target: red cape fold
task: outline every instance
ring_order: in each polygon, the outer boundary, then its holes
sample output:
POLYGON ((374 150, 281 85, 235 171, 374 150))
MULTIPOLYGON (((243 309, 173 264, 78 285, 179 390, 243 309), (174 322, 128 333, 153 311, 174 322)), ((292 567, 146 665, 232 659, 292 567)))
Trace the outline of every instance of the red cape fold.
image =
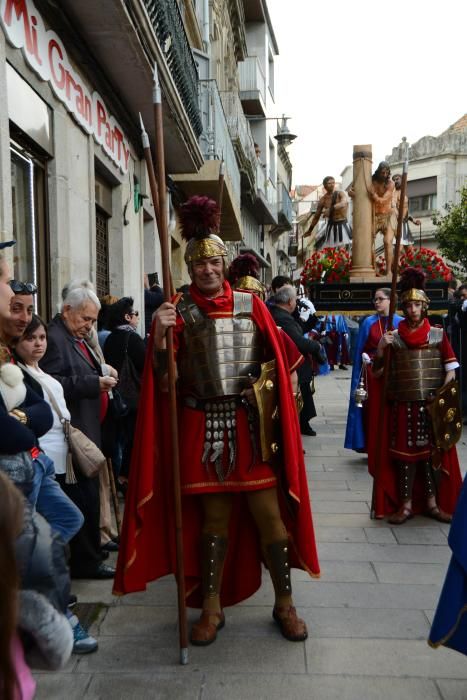
MULTIPOLYGON (((169 442, 170 428, 168 420, 167 396, 159 391, 154 378, 152 363, 154 330, 153 326, 147 350, 130 473, 114 588, 114 594, 119 595, 144 590, 149 582, 169 574, 176 574, 172 467, 169 442)), ((298 418, 290 385, 289 371, 284 361, 284 347, 277 328, 266 306, 254 296, 253 318, 276 360, 283 443, 283 466, 278 479, 278 490, 282 516, 290 538, 290 566, 307 570, 312 576, 320 576, 298 418)), ((243 495, 234 495, 234 505, 229 530, 229 543, 222 584, 221 601, 223 606, 232 605, 253 595, 261 584, 261 551, 257 531, 243 495)), ((199 608, 202 604, 200 546, 202 522, 201 500, 199 496, 182 495, 185 578, 188 605, 199 608)), ((183 426, 179 426, 180 439, 183 439, 183 426)))

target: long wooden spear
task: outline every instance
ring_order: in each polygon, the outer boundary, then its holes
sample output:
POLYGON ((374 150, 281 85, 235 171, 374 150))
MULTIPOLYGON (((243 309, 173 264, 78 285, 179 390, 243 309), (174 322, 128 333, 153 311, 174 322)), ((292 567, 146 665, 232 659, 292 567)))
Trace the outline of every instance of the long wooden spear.
MULTIPOLYGON (((179 451, 176 386, 176 367, 174 355, 173 329, 169 328, 166 336, 168 359, 168 390, 174 493, 175 530, 176 546, 178 602, 179 639, 180 647, 180 664, 188 664, 188 648, 187 619, 185 595, 185 581, 183 547, 182 507, 179 451)), ((161 89, 158 77, 157 65, 155 63, 153 81, 153 98, 156 144, 156 166, 157 180, 159 187, 160 233, 163 283, 165 300, 170 302, 172 285, 170 267, 170 258, 169 235, 167 219, 166 175, 165 168, 163 120, 161 89)))
MULTIPOLYGON (((407 144, 402 176, 401 183, 395 248, 394 252, 391 291, 389 313, 387 324, 387 331, 392 329, 396 303, 397 282, 404 213, 404 205, 407 187, 408 167, 408 144, 407 144)), ((390 347, 388 346, 384 349, 383 361, 382 388, 379 412, 378 432, 380 437, 378 444, 377 457, 373 487, 371 517, 375 518, 375 511, 377 492, 380 477, 381 465, 384 455, 384 450, 387 446, 382 438, 384 434, 384 425, 386 409, 386 401, 390 362, 390 347)))
POLYGON ((140 113, 139 115, 141 128, 141 137, 145 161, 147 168, 150 188, 155 212, 157 227, 160 235, 161 228, 160 227, 160 211, 158 187, 154 170, 152 156, 150 148, 149 138, 147 133, 140 113))

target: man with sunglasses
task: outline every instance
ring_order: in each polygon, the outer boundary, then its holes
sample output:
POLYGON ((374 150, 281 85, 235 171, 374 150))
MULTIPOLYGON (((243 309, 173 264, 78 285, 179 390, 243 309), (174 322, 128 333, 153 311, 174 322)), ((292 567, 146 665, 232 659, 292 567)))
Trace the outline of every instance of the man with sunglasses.
POLYGON ((34 296, 37 292, 37 287, 34 283, 15 280, 11 280, 10 286, 14 294, 10 303, 10 317, 4 318, 2 323, 5 340, 9 346, 14 346, 24 332, 31 321, 34 310, 34 296))

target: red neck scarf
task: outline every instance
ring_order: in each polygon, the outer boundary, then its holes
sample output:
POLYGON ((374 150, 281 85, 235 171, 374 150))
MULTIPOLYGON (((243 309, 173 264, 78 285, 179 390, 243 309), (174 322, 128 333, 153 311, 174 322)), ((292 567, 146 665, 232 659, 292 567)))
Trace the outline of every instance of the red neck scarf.
POLYGON ((223 311, 227 309, 231 310, 232 300, 232 290, 228 281, 223 281, 223 293, 213 299, 209 299, 199 291, 195 284, 190 284, 189 291, 190 295, 195 303, 203 312, 207 314, 219 311, 223 311))
POLYGON ((428 336, 431 327, 427 318, 425 318, 419 327, 415 329, 411 329, 406 319, 401 321, 398 327, 399 336, 409 348, 416 348, 427 344, 428 340, 428 336))

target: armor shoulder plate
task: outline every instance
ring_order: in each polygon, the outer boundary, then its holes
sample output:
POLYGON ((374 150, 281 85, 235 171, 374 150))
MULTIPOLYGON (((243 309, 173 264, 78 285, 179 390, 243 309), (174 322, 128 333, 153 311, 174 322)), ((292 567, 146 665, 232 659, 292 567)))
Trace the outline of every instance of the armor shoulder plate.
POLYGON ((443 338, 443 329, 439 327, 431 327, 429 332, 428 341, 429 345, 437 345, 441 343, 443 338))

